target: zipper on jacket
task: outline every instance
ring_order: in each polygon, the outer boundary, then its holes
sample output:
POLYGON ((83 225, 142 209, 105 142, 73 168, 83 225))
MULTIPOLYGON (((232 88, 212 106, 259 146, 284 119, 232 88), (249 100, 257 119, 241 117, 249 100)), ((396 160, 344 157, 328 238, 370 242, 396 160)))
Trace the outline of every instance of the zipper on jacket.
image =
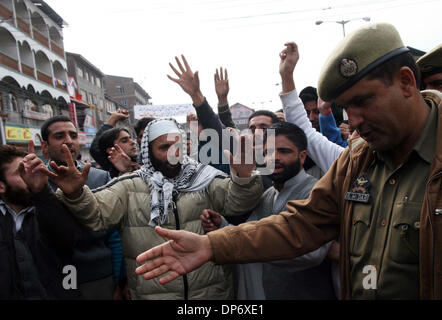
MULTIPOLYGON (((177 199, 178 193, 175 191, 173 191, 173 210, 175 218, 176 224, 176 230, 180 230, 180 222, 177 207, 176 202, 177 204, 177 199)), ((187 274, 185 274, 183 275, 184 293, 184 300, 188 300, 188 283, 187 274)))
MULTIPOLYGON (((426 191, 427 205, 429 213, 429 216, 428 216, 430 227, 432 231, 432 233, 434 233, 433 228, 431 217, 432 212, 431 211, 431 206, 430 201, 428 195, 428 189, 431 182, 436 179, 442 176, 442 172, 438 172, 427 181, 426 191)), ((432 283, 433 299, 436 299, 437 295, 435 281, 435 271, 436 273, 434 266, 434 256, 435 250, 434 235, 432 238, 432 272, 432 283)))

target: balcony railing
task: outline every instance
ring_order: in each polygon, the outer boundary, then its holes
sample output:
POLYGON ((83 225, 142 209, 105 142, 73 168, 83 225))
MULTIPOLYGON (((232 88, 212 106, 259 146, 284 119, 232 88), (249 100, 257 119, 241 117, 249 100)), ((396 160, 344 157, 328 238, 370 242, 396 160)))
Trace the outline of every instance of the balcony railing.
POLYGON ((18 61, 2 53, 0 53, 0 64, 4 65, 17 71, 19 71, 19 66, 18 61))
POLYGON ((30 36, 31 36, 30 29, 30 25, 24 21, 20 18, 17 17, 17 24, 19 29, 26 33, 30 36))
POLYGON ((51 48, 53 52, 54 52, 61 57, 64 58, 64 50, 53 41, 51 41, 51 48))
POLYGON ((48 48, 49 48, 49 42, 48 38, 47 38, 42 34, 34 28, 33 29, 34 39, 42 44, 48 48))
POLYGON ((35 78, 34 72, 34 68, 28 66, 22 63, 21 65, 22 67, 22 72, 27 75, 33 78, 35 78))
POLYGON ((0 4, 0 17, 9 21, 11 21, 12 25, 14 23, 13 20, 13 14, 9 9, 4 6, 0 4))
POLYGON ((53 86, 52 78, 49 76, 39 71, 37 71, 37 76, 38 80, 39 80, 48 84, 52 86, 53 86))

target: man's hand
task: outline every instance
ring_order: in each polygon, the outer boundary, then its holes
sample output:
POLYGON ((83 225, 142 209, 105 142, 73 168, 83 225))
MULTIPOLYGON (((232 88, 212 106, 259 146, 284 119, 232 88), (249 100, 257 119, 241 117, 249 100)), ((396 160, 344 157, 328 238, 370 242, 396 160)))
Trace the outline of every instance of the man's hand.
POLYGON ((332 113, 331 104, 331 102, 326 102, 324 101, 320 98, 318 98, 317 104, 318 108, 318 112, 319 111, 321 115, 327 115, 331 113, 332 113))
POLYGON ((348 140, 349 137, 351 133, 349 124, 343 123, 341 123, 341 125, 339 127, 342 137, 344 140, 348 140))
POLYGON ((169 64, 174 72, 178 77, 177 79, 167 75, 169 79, 179 84, 181 87, 191 98, 195 107, 202 105, 204 103, 205 99, 200 90, 200 84, 199 80, 198 71, 193 73, 184 56, 181 55, 185 67, 184 69, 178 57, 175 57, 178 67, 181 72, 179 72, 170 62, 169 64))
POLYGON ((87 180, 91 164, 89 163, 85 165, 81 173, 76 167, 74 161, 67 145, 63 143, 62 148, 64 154, 67 166, 59 166, 53 161, 51 161, 50 166, 54 172, 50 172, 50 171, 46 169, 45 174, 51 178, 62 191, 63 191, 67 198, 74 199, 78 198, 82 193, 82 189, 87 180))
POLYGON ((159 280, 160 284, 165 284, 179 277, 196 269, 205 263, 211 260, 213 253, 208 235, 200 235, 182 230, 179 231, 166 229, 156 226, 155 231, 161 236, 170 239, 168 242, 157 246, 139 255, 136 259, 137 263, 144 264, 135 270, 138 275, 142 275, 147 280, 157 277, 169 271, 167 275, 159 280))
POLYGON ((228 103, 227 97, 229 92, 229 83, 228 78, 227 69, 224 69, 224 75, 223 73, 223 69, 221 66, 219 73, 217 68, 214 77, 215 85, 215 89, 218 99, 218 105, 221 106, 227 105, 228 103))
POLYGON ((229 150, 224 150, 224 154, 226 158, 230 160, 230 167, 233 171, 238 177, 243 178, 250 177, 254 169, 256 169, 255 152, 253 145, 253 138, 250 134, 242 135, 241 137, 235 129, 229 129, 232 134, 236 148, 233 155, 229 150))
POLYGON ((284 44, 287 47, 280 52, 280 59, 279 72, 281 76, 282 84, 282 92, 285 93, 292 91, 295 89, 293 74, 294 70, 299 59, 299 52, 296 43, 292 42, 289 42, 284 44))
POLYGON ((119 109, 117 111, 113 112, 107 122, 107 124, 112 125, 114 128, 118 121, 125 120, 129 118, 129 113, 127 110, 119 109))
POLYGON ((125 173, 130 172, 132 171, 132 167, 134 164, 130 158, 118 145, 113 145, 115 146, 110 149, 108 158, 109 160, 120 173, 125 173))
POLYGON ((210 209, 204 209, 200 217, 204 231, 207 233, 211 231, 217 230, 220 226, 222 222, 222 218, 220 214, 210 209))
POLYGON ((20 162, 19 167, 19 171, 20 175, 24 181, 32 192, 37 193, 44 189, 44 188, 48 182, 48 177, 45 173, 47 169, 44 163, 35 153, 33 140, 30 140, 28 144, 28 155, 20 162))

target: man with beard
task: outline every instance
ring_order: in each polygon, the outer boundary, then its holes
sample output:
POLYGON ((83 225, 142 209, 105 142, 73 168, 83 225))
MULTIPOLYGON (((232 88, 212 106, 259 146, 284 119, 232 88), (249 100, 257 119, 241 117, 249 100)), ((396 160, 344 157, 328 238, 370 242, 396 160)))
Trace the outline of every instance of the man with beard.
MULTIPOLYGON (((45 168, 43 162, 33 154, 29 155, 13 146, 0 146, 0 299, 12 299, 16 300, 27 299, 63 299, 78 298, 78 291, 63 288, 63 267, 70 264, 69 258, 73 247, 77 240, 78 226, 61 202, 55 196, 47 185, 48 177, 37 170, 39 166, 45 168)), ((33 153, 33 144, 31 143, 30 148, 33 153)))
MULTIPOLYGON (((331 299, 336 299, 333 289, 331 277, 330 262, 325 260, 330 244, 328 243, 316 250, 295 259, 274 261, 267 263, 259 263, 239 264, 235 266, 236 293, 239 300, 261 300, 266 299, 270 300, 331 299)), ((266 162, 273 162, 274 170, 270 177, 275 184, 264 192, 258 205, 251 214, 247 221, 256 221, 280 212, 287 210, 286 205, 288 200, 306 199, 317 180, 306 173, 302 167, 306 157, 307 139, 303 131, 295 125, 287 122, 282 122, 271 125, 268 129, 274 130, 275 138, 275 148, 272 149, 265 145, 266 162)), ((221 215, 211 210, 204 210, 201 219, 206 232, 214 230, 221 226, 226 226, 227 222, 221 220, 221 215)))
MULTIPOLYGON (((125 274, 123 266, 122 246, 120 237, 117 230, 111 230, 94 232, 85 227, 81 238, 78 242, 73 255, 73 263, 77 270, 78 274, 79 289, 85 300, 95 300, 99 299, 110 300, 121 297, 120 290, 124 284, 125 274)), ((49 157, 48 164, 52 161, 60 165, 66 165, 65 158, 65 152, 69 153, 75 160, 80 152, 77 128, 69 118, 65 116, 55 116, 46 120, 41 127, 42 145, 42 152, 49 157), (64 145, 67 149, 62 149, 64 145)), ((107 183, 110 179, 109 173, 103 170, 94 168, 90 168, 88 177, 86 184, 92 189, 100 187, 107 183)), ((81 171, 85 169, 85 164, 80 161, 75 161, 76 168, 81 171)), ((49 178, 49 184, 55 192, 56 186, 53 180, 49 178)))
MULTIPOLYGON (((233 287, 230 269, 208 263, 197 271, 163 286, 155 280, 145 281, 135 274, 136 256, 146 249, 164 242, 154 231, 154 226, 162 226, 169 229, 186 230, 202 234, 204 233, 199 217, 203 209, 208 208, 218 211, 225 215, 236 215, 252 210, 257 204, 262 193, 262 184, 258 175, 254 174, 255 163, 245 164, 245 152, 244 148, 233 156, 228 150, 224 153, 231 161, 232 178, 228 178, 220 171, 208 165, 204 165, 183 154, 184 133, 174 119, 156 119, 149 123, 145 130, 141 148, 143 167, 138 171, 120 176, 101 188, 91 191, 85 184, 89 163, 81 174, 75 166, 67 146, 63 146, 67 163, 67 167, 50 164, 54 172, 46 171, 60 188, 57 193, 70 210, 82 223, 95 230, 100 230, 118 226, 121 232, 128 273, 128 282, 132 299, 233 299, 233 287)), ((244 142, 246 138, 234 136, 244 142)))

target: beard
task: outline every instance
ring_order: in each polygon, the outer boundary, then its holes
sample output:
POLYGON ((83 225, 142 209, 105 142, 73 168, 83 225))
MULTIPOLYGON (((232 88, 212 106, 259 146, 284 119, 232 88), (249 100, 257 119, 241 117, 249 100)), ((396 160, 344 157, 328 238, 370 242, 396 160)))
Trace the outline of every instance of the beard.
POLYGON ((29 191, 25 189, 15 189, 10 185, 6 182, 4 182, 6 189, 5 193, 3 195, 5 202, 8 202, 12 204, 17 205, 28 207, 34 206, 33 205, 31 199, 31 195, 29 191))
POLYGON ((153 153, 151 151, 149 147, 149 157, 152 164, 152 165, 156 171, 160 171, 163 175, 164 176, 168 178, 174 178, 178 176, 181 171, 181 165, 179 162, 175 165, 171 165, 166 161, 161 161, 154 157, 153 153))
POLYGON ((274 163, 277 164, 283 167, 284 170, 278 173, 273 173, 269 176, 271 180, 275 183, 284 183, 295 176, 299 173, 301 169, 300 160, 299 155, 297 160, 287 165, 284 164, 278 161, 274 163))

